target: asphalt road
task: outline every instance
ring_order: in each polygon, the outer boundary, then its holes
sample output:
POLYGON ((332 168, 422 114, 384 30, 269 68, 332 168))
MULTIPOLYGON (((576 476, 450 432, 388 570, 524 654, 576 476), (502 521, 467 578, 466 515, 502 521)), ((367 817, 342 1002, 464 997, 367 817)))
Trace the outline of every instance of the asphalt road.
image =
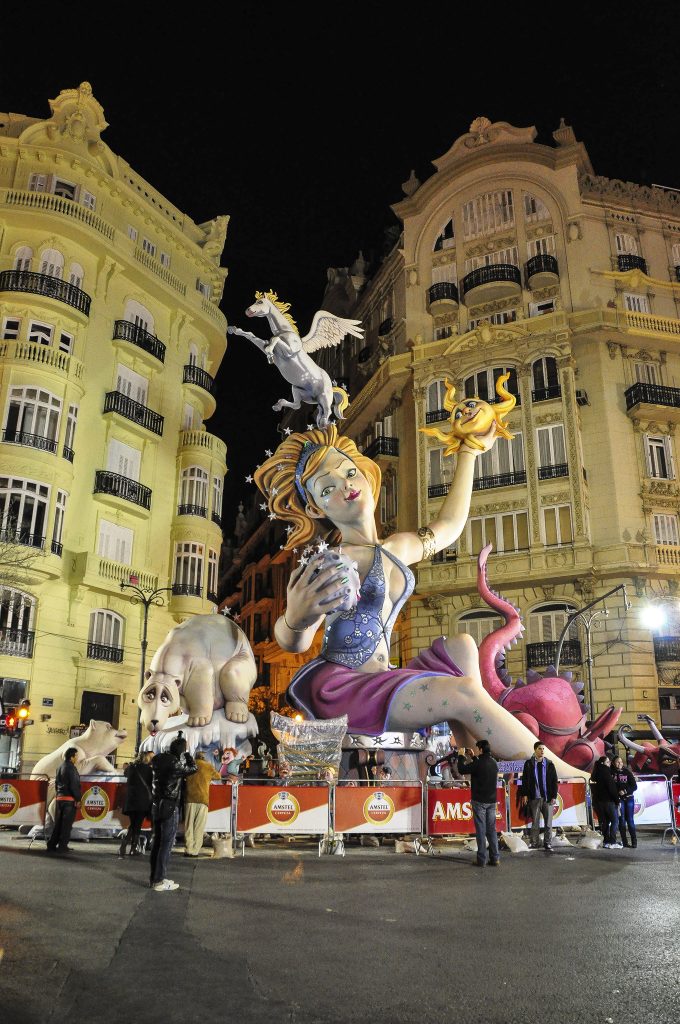
POLYGON ((445 850, 435 857, 396 854, 393 847, 349 848, 345 857, 319 856, 313 845, 247 849, 244 859, 191 861, 174 852, 169 873, 182 887, 175 892, 157 894, 147 887, 148 858, 118 860, 114 844, 77 844, 71 858, 47 857, 42 841, 33 844, 0 830, 0 1019, 7 1024, 173 1024, 177 1022, 351 1024, 540 1024, 670 1024, 680 1013, 680 907, 678 897, 680 847, 660 846, 660 834, 642 839, 638 850, 588 851, 575 849, 504 856, 499 869, 472 869, 471 855, 445 850))

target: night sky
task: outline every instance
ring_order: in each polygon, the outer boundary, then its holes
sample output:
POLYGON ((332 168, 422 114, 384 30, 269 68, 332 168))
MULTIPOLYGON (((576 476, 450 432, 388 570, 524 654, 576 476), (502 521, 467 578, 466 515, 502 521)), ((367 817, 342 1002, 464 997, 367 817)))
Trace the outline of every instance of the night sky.
MULTIPOLYGON (((110 123, 103 140, 166 197, 198 223, 227 212, 231 218, 222 264, 230 269, 221 306, 231 323, 252 329, 242 313, 257 289, 273 289, 287 301, 303 335, 321 304, 327 267, 351 265, 360 248, 374 265, 383 255, 385 230, 397 222, 389 207, 403 197, 401 186, 413 167, 422 182, 435 171, 429 161, 442 155, 478 115, 538 129, 538 141, 548 143, 562 116, 585 144, 597 175, 680 188, 677 108, 680 97, 678 4, 608 5, 508 5, 506 16, 486 4, 470 15, 461 4, 419 3, 398 16, 394 5, 376 3, 304 6, 315 14, 305 19, 292 5, 231 3, 222 6, 195 3, 173 16, 160 6, 123 27, 113 25, 90 32, 92 6, 72 9, 67 24, 56 11, 37 27, 23 9, 3 13, 0 70, 0 110, 48 117, 48 98, 88 80, 110 123)), ((206 427, 227 441, 229 470, 225 491, 225 527, 230 534, 238 501, 252 493, 243 478, 278 439, 271 403, 289 388, 258 351, 243 339, 231 339, 217 379, 218 410, 206 427)))

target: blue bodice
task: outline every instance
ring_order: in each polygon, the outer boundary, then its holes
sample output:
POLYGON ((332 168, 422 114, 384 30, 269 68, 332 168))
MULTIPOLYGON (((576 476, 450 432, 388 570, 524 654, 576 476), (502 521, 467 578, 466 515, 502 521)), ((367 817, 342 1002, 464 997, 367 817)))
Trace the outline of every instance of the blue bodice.
POLYGON ((340 613, 326 626, 320 655, 326 660, 351 668, 361 667, 373 656, 383 635, 389 650, 392 627, 403 605, 414 590, 415 579, 410 569, 390 552, 376 544, 373 563, 361 587, 361 595, 355 609, 340 613), (383 624, 382 615, 386 592, 386 586, 382 555, 382 551, 400 569, 404 577, 404 588, 401 595, 395 602, 387 621, 383 624))

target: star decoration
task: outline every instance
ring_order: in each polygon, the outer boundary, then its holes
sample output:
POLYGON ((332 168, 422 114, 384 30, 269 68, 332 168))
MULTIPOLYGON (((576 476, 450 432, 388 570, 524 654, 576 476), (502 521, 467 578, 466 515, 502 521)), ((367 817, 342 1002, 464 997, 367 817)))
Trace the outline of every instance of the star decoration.
POLYGON ((307 424, 307 430, 310 431, 314 429, 314 425, 312 424, 307 424))
POLYGON ((333 379, 332 381, 332 385, 334 386, 338 386, 337 384, 337 380, 333 379))
POLYGON ((306 566, 309 562, 309 558, 303 555, 300 559, 299 561, 299 565, 306 566))
POLYGON ((266 511, 267 507, 267 503, 265 502, 259 504, 260 511, 261 510, 266 511))
POLYGON ((352 740, 353 745, 358 746, 359 746, 360 736, 355 734, 354 734, 350 736, 351 742, 352 740))
POLYGON ((241 618, 240 614, 238 612, 234 617, 234 621, 239 622, 241 618))
POLYGON ((313 547, 309 545, 307 545, 303 550, 303 556, 310 556, 313 551, 313 547))
POLYGON ((286 533, 289 534, 293 531, 294 527, 292 525, 288 525, 286 528, 286 533))
POLYGON ((324 540, 322 540, 318 542, 317 549, 319 553, 320 553, 326 550, 329 546, 324 540))
POLYGON ((373 738, 373 742, 374 746, 382 746, 384 742, 382 736, 376 736, 374 737, 373 738))
POLYGON ((293 548, 293 553, 296 554, 298 553, 298 548, 293 548))
POLYGON ((231 610, 229 606, 224 606, 221 610, 221 614, 226 617, 230 616, 231 614, 231 610))
POLYGON ((278 494, 278 490, 276 487, 272 487, 270 491, 271 494, 274 495, 278 494))
POLYGON ((252 483, 253 481, 253 476, 249 474, 245 478, 245 482, 248 483, 252 483))
POLYGON ((291 428, 285 427, 283 433, 287 436, 288 436, 292 433, 291 428))
POLYGON ((265 454, 267 457, 271 457, 273 455, 273 451, 269 449, 267 449, 266 451, 265 449, 265 454))
POLYGON ((277 466, 277 471, 283 471, 285 467, 284 464, 280 463, 277 466))
POLYGON ((270 512, 268 517, 270 521, 271 520, 275 520, 277 517, 275 513, 274 512, 270 512))
POLYGON ((402 744, 402 738, 399 736, 394 736, 392 740, 392 745, 397 746, 401 746, 402 744))

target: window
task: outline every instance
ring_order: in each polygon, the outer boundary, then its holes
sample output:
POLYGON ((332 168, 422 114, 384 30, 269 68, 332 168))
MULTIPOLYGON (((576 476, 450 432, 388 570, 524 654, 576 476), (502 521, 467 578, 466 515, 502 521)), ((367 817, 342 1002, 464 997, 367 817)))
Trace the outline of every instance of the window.
POLYGON ((523 472, 525 468, 522 432, 517 432, 512 440, 499 438, 490 451, 479 454, 474 463, 474 480, 498 476, 504 476, 523 472))
POLYGON ((469 320, 468 330, 473 330, 484 321, 496 325, 502 325, 506 323, 515 322, 517 318, 517 310, 514 308, 507 310, 496 312, 488 316, 469 320))
POLYGON ((131 225, 127 225, 127 232, 128 236, 133 242, 137 241, 138 235, 137 229, 131 225))
POLYGON ((30 322, 28 332, 28 342, 36 344, 51 345, 53 336, 54 329, 52 325, 38 322, 30 322))
POLYGON ((129 300, 126 304, 123 319, 148 332, 154 335, 155 323, 154 318, 148 309, 136 300, 129 300))
POLYGON ((526 223, 536 223, 541 221, 550 219, 550 214, 548 209, 543 202, 539 198, 524 192, 523 197, 525 220, 526 223))
POLYGON ((397 480, 393 473, 383 478, 380 495, 380 520, 382 524, 386 524, 396 519, 397 513, 397 480))
POLYGON ((33 252, 29 247, 23 246, 17 250, 14 260, 14 269, 20 271, 31 271, 33 252))
POLYGON ((655 542, 658 544, 680 546, 680 533, 678 527, 678 516, 669 514, 653 514, 655 542))
POLYGON ((543 315, 555 311, 555 300, 551 299, 541 302, 529 302, 529 316, 532 317, 543 315))
POLYGON ((635 381, 638 382, 656 385, 661 383, 660 374, 660 369, 656 363, 648 362, 638 362, 634 364, 635 381))
POLYGON ((69 354, 73 351, 73 336, 65 332, 60 332, 59 343, 59 350, 69 354))
POLYGON ((73 451, 74 447, 74 440, 78 414, 78 406, 74 405, 69 405, 66 428, 64 440, 64 447, 73 451))
POLYGON ((638 246, 637 241, 634 236, 624 233, 617 233, 615 237, 615 242, 617 255, 629 254, 632 255, 638 255, 638 246))
POLYGON ((444 410, 444 402, 446 395, 446 385, 444 380, 440 379, 430 384, 427 391, 427 412, 431 413, 444 410))
POLYGON ((117 440, 111 440, 109 444, 107 464, 107 470, 132 480, 139 481, 141 461, 141 451, 117 440))
POLYGON ((560 389, 557 362, 555 358, 551 356, 547 356, 535 361, 532 366, 533 387, 534 391, 542 393, 547 392, 559 393, 560 389))
POLYGON ((514 210, 512 190, 502 190, 496 192, 483 194, 468 202, 463 207, 464 236, 466 240, 483 235, 487 235, 514 225, 514 210))
POLYGON ((144 376, 133 371, 123 364, 117 364, 117 379, 116 390, 142 405, 146 405, 147 401, 148 381, 144 376))
POLYGON ((482 255, 469 258, 465 260, 465 274, 482 267, 510 264, 519 267, 519 251, 517 246, 512 246, 504 249, 482 255))
POLYGON ((156 252, 156 245, 147 238, 143 236, 142 241, 142 250, 151 256, 155 256, 156 252))
POLYGON ((2 336, 2 340, 14 340, 18 339, 21 323, 20 319, 14 318, 5 318, 3 323, 2 336))
MULTIPOLYGON (((536 608, 529 614, 529 643, 548 643, 557 642, 567 622, 568 618, 576 612, 578 608, 565 603, 551 603, 536 608)), ((573 621, 565 637, 565 641, 578 641, 578 624, 573 621)))
POLYGON ((202 294, 205 299, 211 299, 212 289, 210 284, 202 281, 201 279, 197 279, 196 284, 196 289, 202 294))
POLYGON ((8 586, 0 586, 0 654, 24 656, 30 657, 32 653, 32 637, 30 633, 33 629, 33 625, 36 602, 35 598, 28 594, 8 586))
POLYGON ((223 481, 221 477, 214 476, 213 479, 213 514, 219 518, 221 518, 222 511, 223 489, 223 481))
POLYGON ((83 188, 81 191, 80 200, 83 205, 87 208, 91 210, 96 210, 96 198, 93 194, 83 188))
POLYGON ((218 553, 214 550, 209 548, 208 555, 208 575, 207 590, 208 598, 217 598, 218 553))
POLYGON ((192 466, 183 470, 181 476, 179 505, 184 506, 196 506, 207 510, 208 500, 208 473, 200 467, 192 466))
POLYGON ((569 504, 554 506, 547 506, 543 508, 543 541, 546 546, 559 546, 565 544, 570 544, 573 540, 573 536, 571 516, 571 508, 569 504))
POLYGON ((161 251, 160 256, 160 261, 162 265, 167 268, 171 267, 170 266, 171 260, 170 254, 161 251))
POLYGON ((40 270, 42 274, 61 279, 63 275, 63 270, 64 260, 63 256, 58 250, 52 249, 45 249, 41 255, 40 270))
POLYGON ((175 563, 174 586, 186 588, 186 592, 200 597, 201 592, 204 552, 204 546, 198 543, 190 542, 176 543, 175 550, 175 563))
POLYGON ((447 326, 443 327, 435 327, 433 332, 434 340, 443 340, 452 337, 454 332, 452 326, 447 326))
POLYGON ((491 543, 495 552, 508 552, 529 549, 529 535, 528 512, 523 510, 517 512, 477 517, 471 518, 468 522, 467 529, 468 549, 475 557, 487 543, 491 543))
POLYGON ((182 425, 182 430, 192 430, 194 425, 195 409, 190 404, 185 403, 183 408, 182 425))
POLYGON ((55 446, 50 450, 55 450, 58 436, 61 410, 61 400, 47 391, 33 387, 10 388, 9 401, 4 423, 5 439, 24 443, 38 438, 53 441, 55 446))
POLYGON ((538 428, 536 432, 539 452, 539 468, 543 468, 566 465, 567 461, 564 433, 564 428, 562 424, 556 424, 551 426, 538 428))
POLYGON ((434 253, 440 251, 453 247, 455 244, 455 238, 454 221, 452 217, 446 224, 440 233, 435 242, 433 249, 434 253))
POLYGON ((5 536, 16 538, 19 543, 42 548, 45 537, 45 528, 48 511, 50 486, 39 482, 20 478, 0 477, 0 529, 5 536))
POLYGON ((134 534, 132 529, 101 519, 99 526, 99 534, 97 551, 100 556, 123 565, 131 565, 134 534))
POLYGON ((647 295, 645 295, 634 293, 624 293, 624 301, 627 310, 633 312, 650 313, 649 301, 647 295))
POLYGON ((432 271, 432 284, 445 283, 457 284, 457 275, 456 266, 454 262, 443 264, 437 266, 433 266, 432 271))
POLYGON ((69 283, 76 287, 81 288, 83 283, 84 273, 82 266, 75 262, 71 264, 69 272, 69 283))
POLYGON ((72 200, 76 199, 77 186, 73 183, 66 181, 55 176, 52 190, 55 195, 72 200))
POLYGON ((555 251, 555 236, 551 234, 543 237, 532 240, 527 243, 527 253, 530 260, 533 256, 543 255, 554 255, 555 251))
POLYGON ((46 174, 32 173, 29 178, 29 182, 28 187, 29 191, 42 192, 46 192, 47 178, 46 174))
POLYGON ((502 626, 503 622, 502 618, 491 611, 482 611, 465 612, 458 620, 458 631, 465 633, 473 637, 478 646, 486 636, 502 626))
POLYGON ((188 357, 189 361, 188 365, 193 366, 198 366, 198 350, 195 344, 191 343, 189 347, 189 355, 188 357))
POLYGON ((496 393, 496 382, 503 375, 509 372, 510 376, 505 385, 506 389, 515 396, 519 396, 516 368, 511 367, 495 367, 482 370, 466 378, 464 382, 465 398, 477 397, 493 404, 500 400, 496 393))
POLYGON ((52 544, 53 551, 56 545, 61 546, 62 540, 64 522, 66 505, 68 496, 67 492, 58 489, 55 507, 55 515, 53 527, 52 544))
POLYGON ((666 436, 655 436, 645 435, 644 439, 646 456, 647 472, 650 477, 662 479, 674 479, 675 475, 670 438, 666 436))
POLYGON ((443 457, 444 447, 430 449, 429 454, 429 487, 435 487, 444 485, 450 483, 453 475, 453 460, 443 457))
POLYGON ((97 609, 90 614, 88 643, 120 649, 123 647, 124 619, 116 613, 105 609, 97 609))

